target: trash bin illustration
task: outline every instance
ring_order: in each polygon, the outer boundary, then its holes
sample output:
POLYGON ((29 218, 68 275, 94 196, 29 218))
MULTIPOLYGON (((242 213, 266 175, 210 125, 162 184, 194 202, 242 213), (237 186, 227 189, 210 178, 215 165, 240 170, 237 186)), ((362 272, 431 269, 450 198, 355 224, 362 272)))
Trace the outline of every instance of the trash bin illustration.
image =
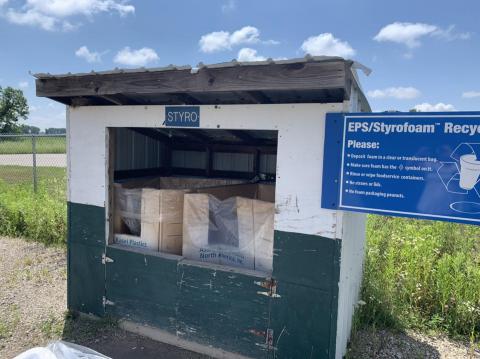
POLYGON ((476 154, 467 154, 460 157, 460 186, 462 189, 469 190, 473 189, 478 180, 480 176, 480 160, 477 160, 476 154))

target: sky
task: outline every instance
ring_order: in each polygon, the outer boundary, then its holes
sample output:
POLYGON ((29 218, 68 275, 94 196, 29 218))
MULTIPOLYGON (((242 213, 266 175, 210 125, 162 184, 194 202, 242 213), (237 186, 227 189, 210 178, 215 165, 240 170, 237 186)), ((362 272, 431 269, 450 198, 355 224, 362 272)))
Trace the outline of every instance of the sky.
POLYGON ((272 0, 178 0, 174 1, 132 0, 0 0, 0 87, 10 86, 22 89, 28 100, 31 112, 26 123, 43 128, 65 126, 65 107, 53 101, 36 97, 33 73, 71 73, 120 68, 157 67, 171 64, 196 66, 199 62, 215 63, 234 60, 247 61, 303 57, 307 54, 339 56, 355 60, 372 69, 370 76, 360 74, 361 84, 374 111, 396 110, 407 111, 413 108, 422 111, 480 111, 480 27, 479 22, 480 0, 410 0, 396 1, 374 0, 298 1, 272 0))

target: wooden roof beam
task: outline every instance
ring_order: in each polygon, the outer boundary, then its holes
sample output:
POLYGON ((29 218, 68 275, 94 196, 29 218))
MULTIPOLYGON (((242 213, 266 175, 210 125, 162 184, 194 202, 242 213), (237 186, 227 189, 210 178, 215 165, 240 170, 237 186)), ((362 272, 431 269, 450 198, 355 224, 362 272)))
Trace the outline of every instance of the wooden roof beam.
POLYGON ((247 91, 253 96, 258 96, 260 91, 305 90, 313 90, 342 88, 347 90, 351 62, 342 60, 320 62, 307 62, 284 64, 271 64, 251 66, 236 66, 201 69, 196 73, 186 70, 150 71, 131 73, 127 72, 121 73, 95 74, 79 76, 49 77, 36 79, 37 96, 44 97, 60 97, 99 96, 134 93, 137 97, 146 94, 172 94, 185 93, 191 96, 196 93, 203 94, 225 92, 247 91))

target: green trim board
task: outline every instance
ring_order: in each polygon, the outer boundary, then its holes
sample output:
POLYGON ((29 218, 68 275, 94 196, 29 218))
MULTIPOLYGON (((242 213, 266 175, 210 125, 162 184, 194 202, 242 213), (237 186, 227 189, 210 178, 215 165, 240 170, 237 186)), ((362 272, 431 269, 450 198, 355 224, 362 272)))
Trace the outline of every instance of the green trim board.
POLYGON ((287 232, 275 231, 274 250, 273 276, 277 282, 277 297, 272 298, 271 315, 271 327, 274 332, 274 345, 276 353, 276 358, 335 358, 338 302, 338 287, 340 272, 341 241, 318 236, 287 232))
POLYGON ((67 265, 67 303, 68 309, 93 314, 100 316, 104 316, 103 299, 105 292, 105 267, 102 263, 102 255, 105 249, 105 209, 101 207, 79 204, 68 202, 67 207, 68 220, 67 265))
POLYGON ((341 241, 312 235, 275 231, 274 252, 274 290, 268 289, 269 277, 211 265, 197 264, 177 256, 135 251, 115 245, 105 246, 105 210, 100 207, 69 203, 69 264, 68 287, 69 308, 102 316, 106 313, 121 318, 156 327, 191 341, 256 358, 270 357, 275 350, 275 358, 309 357, 334 358, 335 348, 341 241), (270 346, 266 343, 267 332, 274 331, 270 346), (102 255, 105 251, 110 261, 102 265, 102 255), (107 306, 103 307, 103 296, 107 297, 107 306))
POLYGON ((179 289, 179 297, 177 322, 179 330, 185 334, 184 338, 190 340, 219 347, 225 350, 256 358, 265 356, 268 349, 265 344, 265 334, 269 326, 269 308, 270 298, 260 293, 264 289, 259 285, 267 278, 241 274, 237 272, 220 270, 203 267, 183 261, 178 267, 179 289))
POLYGON ((176 334, 176 305, 178 301, 177 284, 177 270, 178 260, 135 252, 115 246, 107 246, 107 255, 112 261, 106 267, 106 291, 107 299, 115 304, 106 306, 106 312, 116 317, 127 317, 131 320, 140 323, 158 327, 171 333, 176 334))
POLYGON ((247 275, 233 271, 216 269, 217 266, 195 265, 181 257, 129 250, 117 245, 107 246, 107 256, 114 261, 107 264, 106 289, 107 299, 115 304, 106 306, 106 313, 119 317, 165 330, 184 339, 253 357, 263 357, 267 351, 264 334, 268 328, 270 297, 257 293, 263 289, 257 283, 263 282, 266 278, 247 275))
POLYGON ((105 292, 105 267, 102 263, 102 259, 103 249, 96 247, 83 245, 81 244, 73 243, 68 245, 68 309, 99 316, 104 316, 103 299, 105 292))
POLYGON ((69 243, 75 243, 104 248, 106 243, 106 235, 105 230, 106 226, 105 219, 106 221, 105 208, 103 207, 69 202, 67 203, 68 217, 68 239, 69 243))

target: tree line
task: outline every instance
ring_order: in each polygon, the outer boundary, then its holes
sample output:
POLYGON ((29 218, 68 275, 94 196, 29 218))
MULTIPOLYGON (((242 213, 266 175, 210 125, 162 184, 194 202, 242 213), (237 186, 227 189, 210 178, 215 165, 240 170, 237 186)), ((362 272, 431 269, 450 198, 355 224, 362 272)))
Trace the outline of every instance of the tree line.
MULTIPOLYGON (((24 95, 22 90, 9 87, 2 88, 0 85, 0 133, 19 134, 38 134, 41 132, 39 127, 23 124, 19 122, 27 119, 30 111, 27 100, 24 95)), ((66 128, 47 128, 45 131, 46 134, 66 134, 66 128)))

